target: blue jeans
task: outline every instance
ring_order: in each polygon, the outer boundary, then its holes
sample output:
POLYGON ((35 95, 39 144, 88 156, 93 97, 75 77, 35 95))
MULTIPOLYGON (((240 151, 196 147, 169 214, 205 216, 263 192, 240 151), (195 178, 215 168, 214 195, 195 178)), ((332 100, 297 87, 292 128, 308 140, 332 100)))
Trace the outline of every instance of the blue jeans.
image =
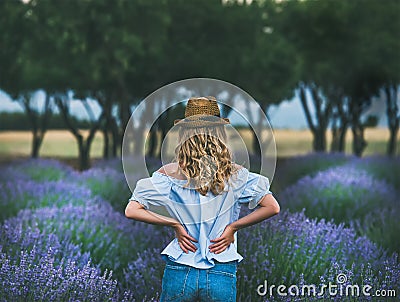
POLYGON ((213 301, 236 302, 236 283, 237 261, 233 261, 225 263, 217 262, 214 267, 207 269, 199 269, 182 264, 177 263, 167 259, 162 280, 162 290, 160 302, 169 301, 179 302, 188 301, 213 301))

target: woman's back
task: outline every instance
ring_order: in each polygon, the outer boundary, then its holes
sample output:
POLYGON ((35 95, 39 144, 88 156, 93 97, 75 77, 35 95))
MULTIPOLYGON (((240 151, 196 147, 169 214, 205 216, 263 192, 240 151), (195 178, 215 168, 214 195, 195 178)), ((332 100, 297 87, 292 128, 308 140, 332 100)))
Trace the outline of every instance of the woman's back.
POLYGON ((243 258, 237 251, 237 231, 277 214, 280 207, 269 191, 269 181, 266 177, 250 172, 245 168, 234 164, 231 153, 228 147, 225 126, 229 124, 229 118, 222 118, 215 97, 196 97, 188 100, 185 112, 185 118, 174 122, 179 128, 178 143, 175 149, 175 163, 164 166, 150 177, 138 181, 125 212, 127 217, 150 223, 174 227, 176 236, 161 253, 166 263, 162 281, 162 290, 160 301, 232 301, 236 301, 236 279, 237 265, 243 258), (259 205, 258 209, 239 219, 240 206, 245 203, 252 209, 259 205), (165 208, 161 216, 158 212, 157 207, 165 208), (172 218, 164 214, 168 212, 172 218))
POLYGON ((235 232, 235 241, 222 252, 217 254, 210 252, 209 247, 212 243, 211 240, 220 236, 223 232, 226 226, 238 219, 241 205, 247 202, 250 209, 254 209, 263 196, 270 193, 269 188, 269 182, 267 178, 258 174, 252 173, 243 167, 235 165, 235 171, 226 183, 223 191, 216 195, 209 191, 204 195, 200 194, 195 188, 186 186, 187 180, 183 174, 178 172, 178 164, 174 163, 164 166, 150 177, 139 180, 130 200, 136 200, 147 209, 158 211, 155 207, 164 207, 172 217, 178 220, 185 228, 189 235, 197 239, 195 252, 190 251, 186 253, 182 250, 176 237, 162 252, 163 258, 198 268, 209 268, 215 265, 214 259, 220 262, 225 262, 237 260, 240 262, 243 258, 237 251, 237 240, 235 232))

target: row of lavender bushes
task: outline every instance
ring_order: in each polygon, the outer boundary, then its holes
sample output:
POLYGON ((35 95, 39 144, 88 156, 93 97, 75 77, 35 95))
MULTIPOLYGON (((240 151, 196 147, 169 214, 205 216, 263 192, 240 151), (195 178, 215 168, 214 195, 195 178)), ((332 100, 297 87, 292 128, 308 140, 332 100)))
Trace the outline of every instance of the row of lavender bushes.
MULTIPOLYGON (((342 165, 329 167, 324 164, 323 168, 299 178, 277 194, 284 207, 294 211, 300 211, 304 208, 306 216, 319 219, 332 220, 336 223, 342 223, 353 228, 359 236, 366 235, 374 242, 392 252, 400 253, 400 241, 398 235, 400 231, 400 225, 398 221, 400 214, 400 158, 386 158, 375 156, 363 159, 349 158, 342 165)), ((313 156, 304 156, 298 162, 303 162, 308 160, 314 164, 318 163, 313 156)), ((290 173, 282 170, 281 172, 290 173)))
MULTIPOLYGON (((49 160, 14 162, 0 171, 0 298, 5 301, 155 301, 159 299, 163 266, 159 253, 173 237, 173 230, 128 220, 124 217, 123 210, 130 195, 119 161, 99 162, 90 170, 79 173, 57 161, 49 160)), ((257 286, 267 280, 269 284, 320 284, 334 281, 339 272, 347 274, 349 283, 372 284, 374 288, 387 289, 400 287, 399 249, 395 239, 399 231, 396 221, 398 214, 396 173, 385 173, 384 164, 389 171, 399 164, 397 160, 374 158, 360 160, 342 155, 327 155, 316 154, 290 159, 279 167, 271 189, 281 203, 281 213, 276 217, 240 231, 238 237, 238 250, 245 258, 238 268, 238 301, 284 300, 291 301, 294 297, 260 297, 256 291, 257 286)), ((241 215, 245 215, 248 211, 244 206, 241 215)), ((345 297, 335 297, 339 302, 345 297)), ((315 300, 309 297, 304 300, 315 300)))

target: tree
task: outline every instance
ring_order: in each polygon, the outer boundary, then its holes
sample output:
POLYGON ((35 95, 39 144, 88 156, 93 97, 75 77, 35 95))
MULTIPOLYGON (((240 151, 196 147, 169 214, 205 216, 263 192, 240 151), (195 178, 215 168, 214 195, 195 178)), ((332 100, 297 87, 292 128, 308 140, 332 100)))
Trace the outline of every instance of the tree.
POLYGON ((329 74, 333 61, 337 57, 333 55, 335 50, 340 46, 342 30, 341 26, 336 27, 341 19, 338 13, 344 7, 340 3, 329 1, 287 1, 280 3, 278 13, 274 19, 275 27, 279 34, 287 37, 288 41, 293 45, 298 55, 299 61, 299 69, 297 81, 297 88, 306 119, 313 136, 313 150, 318 151, 326 151, 326 132, 332 113, 332 104, 325 93, 323 85, 324 80, 329 74), (311 112, 310 103, 314 107, 315 117, 312 116, 311 112))
POLYGON ((367 143, 364 137, 365 124, 362 120, 363 114, 371 105, 374 97, 378 96, 382 88, 395 82, 399 79, 398 71, 400 67, 399 53, 400 49, 398 39, 399 23, 396 10, 400 8, 398 1, 388 1, 384 3, 371 0, 362 2, 358 1, 352 2, 350 20, 352 20, 354 32, 353 37, 354 44, 352 49, 353 55, 352 67, 350 71, 344 78, 346 82, 345 86, 345 92, 350 98, 351 126, 353 134, 353 153, 360 157, 365 148, 367 143), (394 19, 388 24, 387 19, 394 19))
POLYGON ((32 53, 35 48, 35 40, 31 37, 38 35, 35 31, 39 25, 38 20, 33 12, 34 7, 34 3, 29 2, 24 4, 22 1, 1 1, 0 6, 2 34, 0 36, 0 66, 1 70, 0 77, 0 87, 6 91, 11 97, 21 105, 25 112, 31 125, 32 137, 31 158, 37 158, 47 129, 49 120, 52 114, 52 100, 50 95, 46 93, 44 104, 40 109, 38 104, 34 104, 33 96, 38 88, 37 71, 36 65, 32 63, 32 53))
MULTIPOLYGON (((96 133, 99 129, 104 118, 104 112, 96 119, 92 118, 92 124, 90 128, 88 136, 85 138, 83 134, 73 122, 72 117, 70 113, 70 104, 71 100, 66 98, 65 95, 61 95, 56 98, 56 102, 59 109, 69 130, 73 135, 78 142, 79 158, 79 166, 80 170, 85 170, 90 168, 90 148, 96 133)), ((84 106, 88 112, 90 112, 89 105, 84 106)), ((87 100, 83 100, 83 102, 87 102, 87 100)), ((90 113, 89 116, 93 116, 90 113)))
POLYGON ((369 35, 376 38, 371 41, 372 42, 375 59, 378 60, 379 69, 382 74, 383 82, 381 89, 386 97, 386 113, 390 135, 387 145, 387 154, 390 156, 396 156, 396 142, 399 129, 400 119, 400 114, 398 106, 399 102, 400 72, 400 41, 399 37, 400 25, 400 19, 397 17, 400 10, 400 2, 395 0, 390 0, 381 5, 374 4, 373 10, 379 13, 374 15, 380 17, 374 19, 373 27, 375 31, 369 35), (391 19, 391 23, 386 21, 391 19))
MULTIPOLYGON (((254 96, 266 113, 270 104, 277 103, 293 94, 293 84, 291 80, 295 78, 294 68, 296 60, 291 47, 282 36, 268 32, 269 20, 264 17, 267 11, 275 8, 275 4, 271 1, 268 5, 255 1, 251 4, 241 3, 237 1, 204 1, 200 2, 192 0, 190 1, 168 1, 168 10, 171 22, 168 28, 168 43, 166 49, 167 58, 162 69, 166 71, 165 75, 171 82, 179 79, 197 77, 207 77, 221 79, 239 86, 254 96), (283 60, 276 60, 277 56, 283 60)), ((253 132, 253 151, 259 157, 261 152, 258 139, 253 132)), ((222 106, 223 113, 226 117, 232 109, 228 106, 222 106)), ((161 129, 164 129, 164 123, 160 120, 161 129)), ((157 130, 157 125, 152 129, 157 130)))
MULTIPOLYGON (((162 4, 155 1, 115 1, 111 3, 107 1, 72 1, 50 2, 37 0, 30 2, 32 19, 37 20, 32 35, 32 50, 29 54, 29 60, 24 66, 35 72, 29 73, 39 82, 35 85, 44 89, 51 95, 55 96, 57 104, 67 125, 77 140, 80 152, 81 168, 88 168, 90 144, 97 130, 103 127, 103 133, 110 131, 105 127, 111 127, 113 146, 112 150, 114 157, 117 153, 117 147, 121 143, 126 124, 131 115, 130 108, 131 104, 139 101, 160 79, 157 75, 157 59, 160 53, 159 46, 163 41, 160 37, 163 33, 162 26, 164 11, 153 8, 162 4), (72 124, 69 112, 70 92, 85 105, 87 98, 95 98, 103 109, 101 119, 92 121, 89 137, 85 141, 77 126, 72 124), (111 113, 115 104, 119 104, 119 119, 111 113), (146 72, 146 66, 151 66, 150 71, 146 72)), ((105 154, 109 148, 104 146, 105 154)))
POLYGON ((32 135, 32 139, 31 158, 39 158, 39 151, 48 128, 49 120, 52 114, 52 101, 49 95, 46 93, 42 114, 37 107, 36 109, 32 104, 31 92, 29 95, 20 95, 20 98, 18 100, 25 111, 29 119, 33 136, 32 135))
POLYGON ((387 154, 390 156, 394 156, 396 153, 396 144, 397 136, 399 129, 400 119, 400 115, 398 105, 399 100, 398 99, 399 92, 398 85, 392 84, 393 85, 387 84, 384 89, 385 89, 386 99, 388 126, 389 127, 390 135, 387 147, 387 154))
POLYGON ((367 144, 364 135, 365 126, 363 120, 366 111, 370 108, 373 98, 378 94, 381 87, 387 83, 388 74, 399 68, 398 60, 395 55, 399 53, 398 40, 397 36, 399 28, 397 21, 392 23, 387 31, 387 17, 393 15, 390 19, 397 20, 395 15, 399 4, 395 1, 389 1, 388 4, 373 0, 357 1, 336 0, 338 1, 284 1, 280 3, 279 18, 276 18, 276 29, 294 45, 300 59, 300 71, 298 81, 301 101, 307 121, 314 138, 314 150, 323 152, 326 148, 326 141, 325 134, 330 121, 332 124, 333 139, 332 150, 344 151, 344 139, 347 128, 351 127, 353 135, 353 151, 355 155, 361 156, 367 144), (315 117, 311 116, 310 103, 314 107, 315 117), (305 100, 308 94, 311 101, 305 100))
MULTIPOLYGON (((293 47, 288 42, 284 36, 279 33, 275 28, 275 19, 278 14, 278 5, 273 1, 254 1, 249 5, 237 5, 230 8, 235 11, 232 19, 236 20, 240 14, 241 19, 236 25, 237 31, 244 28, 242 40, 238 44, 234 65, 237 70, 229 73, 228 77, 233 77, 233 81, 252 95, 267 116, 270 105, 281 103, 282 100, 293 97, 294 88, 296 83, 298 66, 298 59, 293 47)), ((271 142, 272 137, 265 137, 267 139, 257 138, 256 133, 261 133, 262 126, 262 120, 260 117, 253 132, 253 152, 256 157, 262 157, 262 149, 271 142)), ((237 38, 232 37, 232 44, 237 38)))
POLYGON ((106 154, 108 137, 112 140, 112 156, 116 156, 121 147, 123 134, 132 112, 131 107, 139 102, 148 94, 158 87, 164 80, 160 73, 160 62, 164 60, 163 49, 166 43, 166 31, 168 20, 164 2, 156 1, 130 1, 120 0, 112 2, 103 1, 87 1, 86 5, 82 4, 81 27, 85 48, 79 56, 86 61, 83 69, 81 64, 78 69, 85 74, 84 81, 77 82, 74 86, 76 91, 83 96, 90 96, 98 100, 105 114, 105 122, 103 130, 106 143, 104 149, 106 154))

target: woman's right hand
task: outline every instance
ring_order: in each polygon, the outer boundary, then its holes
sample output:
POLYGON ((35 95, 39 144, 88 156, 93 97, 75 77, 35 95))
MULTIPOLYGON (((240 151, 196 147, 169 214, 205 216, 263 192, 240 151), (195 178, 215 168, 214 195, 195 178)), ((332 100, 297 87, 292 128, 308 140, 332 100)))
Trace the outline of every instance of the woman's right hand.
POLYGON ((218 254, 224 251, 230 244, 234 242, 234 234, 236 231, 231 225, 227 225, 224 230, 220 237, 210 240, 210 241, 215 243, 209 246, 210 252, 217 254, 218 254))
POLYGON ((198 242, 197 240, 188 234, 186 230, 182 224, 179 224, 173 228, 175 228, 176 239, 177 237, 180 248, 187 254, 190 249, 190 251, 195 252, 196 250, 196 246, 190 241, 198 242))

